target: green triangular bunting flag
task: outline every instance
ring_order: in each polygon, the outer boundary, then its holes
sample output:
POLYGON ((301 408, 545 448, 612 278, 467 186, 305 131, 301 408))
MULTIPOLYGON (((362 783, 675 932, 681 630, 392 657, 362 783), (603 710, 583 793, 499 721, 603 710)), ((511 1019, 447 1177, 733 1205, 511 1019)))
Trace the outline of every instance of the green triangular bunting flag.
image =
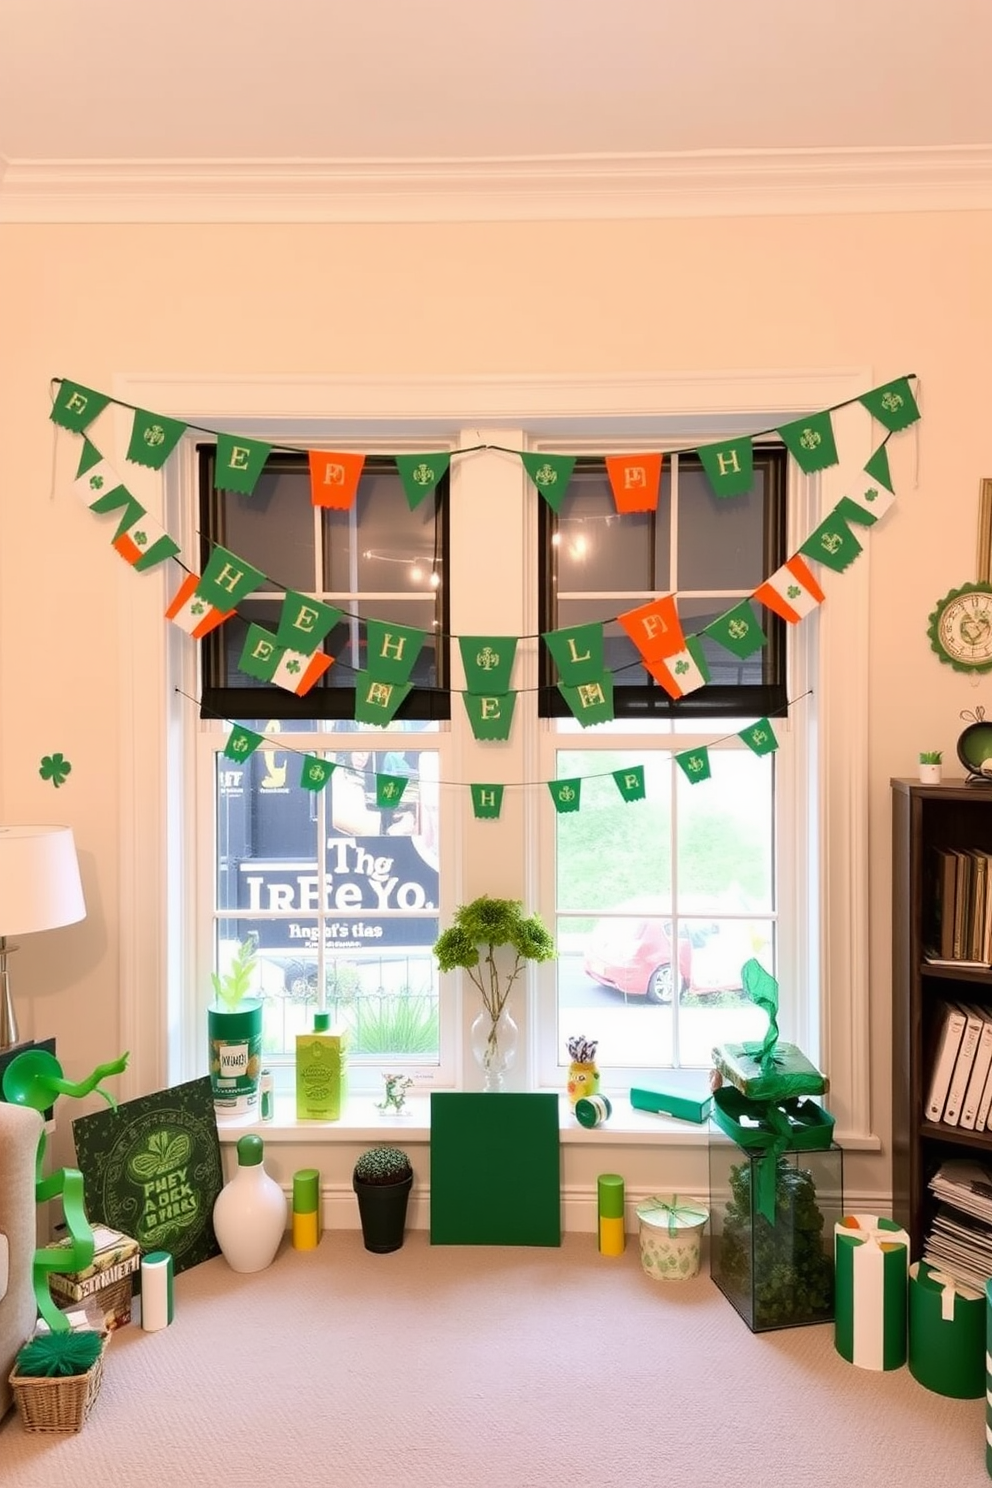
POLYGON ((559 683, 558 688, 575 717, 583 727, 610 721, 615 718, 614 701, 614 684, 612 675, 605 672, 597 679, 591 680, 574 687, 559 683))
POLYGON ((284 599, 277 630, 277 640, 279 645, 310 656, 341 617, 343 611, 296 591, 288 591, 284 599))
POLYGON ((833 431, 830 410, 809 415, 779 428, 778 431, 790 452, 805 473, 813 473, 837 463, 838 457, 833 431))
POLYGON ((632 802, 644 799, 646 794, 645 783, 645 767, 641 764, 611 772, 621 795, 626 802, 632 802))
POLYGON ((250 757, 263 741, 263 736, 251 730, 239 725, 233 725, 227 744, 223 752, 225 757, 234 760, 243 760, 250 757))
POLYGON ((379 808, 384 809, 397 806, 401 799, 408 783, 408 777, 376 773, 375 777, 376 803, 379 808))
POLYGON ((205 599, 212 605, 224 611, 229 611, 249 595, 265 577, 264 573, 221 546, 216 546, 211 552, 196 590, 197 597, 205 599))
POLYGON ((131 435, 126 457, 131 462, 155 469, 161 469, 187 429, 184 423, 136 408, 134 412, 131 435))
POLYGON ((366 623, 367 647, 367 669, 370 676, 380 680, 402 683, 407 682, 424 642, 426 634, 423 630, 391 623, 370 619, 366 623))
POLYGON ((467 691, 476 694, 502 694, 510 691, 510 682, 517 643, 517 637, 497 635, 482 636, 459 636, 459 643, 465 674, 467 691))
POLYGON ((251 495, 271 451, 269 444, 234 435, 218 434, 214 484, 216 489, 251 495))
POLYGON ((709 778, 711 773, 708 748, 704 746, 696 749, 677 754, 675 760, 691 783, 695 784, 709 778))
POLYGON ((301 767, 300 786, 305 789, 315 792, 322 790, 327 784, 336 766, 336 762, 325 759, 312 755, 306 755, 302 761, 301 767))
POLYGON ((746 658, 762 647, 766 642, 767 638, 749 601, 745 600, 704 628, 703 633, 740 658, 746 658))
POLYGON ((391 721, 399 707, 412 689, 412 684, 391 682, 374 676, 368 672, 358 672, 356 679, 355 720, 381 726, 391 721))
POLYGON ((503 784, 472 784, 470 788, 472 797, 474 814, 476 818, 499 818, 501 810, 504 788, 503 784))
POLYGON ((561 814, 580 810, 581 778, 575 778, 566 780, 557 780, 548 782, 548 787, 555 805, 556 811, 561 814))
POLYGON ((602 622, 564 628, 541 634, 558 668, 561 682, 573 687, 585 682, 600 679, 604 672, 604 627, 602 622))
POLYGON ((814 531, 799 548, 800 553, 817 561, 836 572, 843 572, 862 551, 862 546, 837 508, 814 531))
POLYGON ((520 457, 528 474, 540 493, 555 512, 559 510, 576 461, 576 456, 553 455, 528 452, 522 452, 520 457))
POLYGON ((104 514, 122 509, 115 536, 119 537, 135 522, 145 515, 145 508, 123 485, 119 485, 90 503, 90 510, 97 514, 104 514))
POLYGON ((755 724, 744 730, 740 731, 738 737, 755 753, 760 756, 772 752, 778 748, 778 742, 770 721, 766 717, 758 720, 755 724))
POLYGON ((715 494, 718 498, 732 497, 745 494, 749 491, 753 482, 753 448, 750 436, 698 448, 697 452, 715 494))
POLYGON ((871 457, 864 467, 865 472, 870 476, 872 480, 883 486, 890 492, 894 492, 886 446, 886 442, 883 442, 871 457))
POLYGON ((238 665, 238 670, 251 677, 264 682, 271 680, 281 653, 276 636, 265 628, 252 622, 248 627, 238 665))
POLYGON ((859 400, 880 423, 891 432, 897 432, 907 427, 921 417, 907 377, 902 377, 862 395, 859 400))
POLYGON ((72 382, 62 380, 49 418, 62 427, 80 434, 103 411, 111 400, 108 396, 72 382))
POLYGON ((506 694, 480 695, 461 693, 475 739, 484 741, 506 740, 510 734, 517 693, 512 691, 506 694))
POLYGON ((450 455, 448 452, 394 456, 410 510, 414 510, 429 495, 433 492, 447 471, 450 461, 450 455))

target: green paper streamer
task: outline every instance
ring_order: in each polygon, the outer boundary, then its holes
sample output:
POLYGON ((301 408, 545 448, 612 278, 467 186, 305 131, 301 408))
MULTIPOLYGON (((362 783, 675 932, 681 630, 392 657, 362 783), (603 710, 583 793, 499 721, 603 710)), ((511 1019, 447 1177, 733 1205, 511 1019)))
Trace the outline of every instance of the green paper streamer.
POLYGON ((738 732, 738 737, 756 754, 760 756, 777 750, 778 742, 770 721, 766 716, 747 729, 738 732))
POLYGON ((217 440, 214 484, 217 489, 251 496, 272 450, 269 444, 229 434, 217 434, 217 440))
POLYGON ((675 755, 675 760, 685 774, 691 784, 697 784, 702 781, 710 778, 711 772, 708 749, 703 746, 694 750, 683 752, 675 755))
POLYGON ((49 418, 61 427, 80 433, 92 423, 111 401, 109 397, 82 385, 63 379, 55 399, 49 418))
POLYGON ((188 427, 182 422, 136 408, 133 418, 132 430, 126 458, 133 463, 155 469, 161 469, 188 427))
POLYGON ((371 619, 365 621, 367 641, 367 671, 369 676, 386 682, 405 683, 409 681, 410 675, 426 638, 425 631, 411 627, 371 619))
POLYGON ((488 818, 495 819, 500 817, 504 791, 504 786, 500 784, 472 784, 470 788, 475 818, 484 819, 488 818))
POLYGON ((558 512, 566 492, 576 460, 574 456, 522 452, 520 457, 525 468, 532 481, 553 511, 558 512))
POLYGON ((547 783, 557 812, 561 814, 578 811, 580 807, 581 791, 581 777, 572 779, 551 781, 547 783))
POLYGON ((375 777, 376 801, 377 806, 383 809, 395 807, 399 804, 408 783, 409 777, 377 773, 375 777))
POLYGON ((872 390, 861 396, 860 401, 868 410, 890 433, 900 431, 919 420, 920 414, 907 377, 902 377, 872 390))
POLYGON ((645 779, 645 767, 641 765, 634 765, 612 772, 612 776, 623 799, 628 802, 633 802, 645 799, 646 794, 645 779))
POLYGON ((196 595, 221 611, 227 612, 234 608, 252 592, 265 578, 265 574, 222 546, 217 546, 212 551, 195 591, 196 595))
POLYGON ((614 699, 614 684, 612 675, 604 672, 599 678, 589 680, 575 687, 559 683, 558 688, 575 717, 583 728, 613 720, 615 716, 614 699))
POLYGON ((244 760, 250 757, 263 741, 263 736, 251 730, 236 724, 232 729, 227 743, 223 752, 225 757, 234 760, 244 760))
POLYGON ((459 636, 459 646, 465 672, 467 691, 477 695, 501 695, 509 692, 511 676, 518 642, 516 637, 496 635, 459 636))
POLYGON ((380 679, 367 672, 358 672, 356 680, 355 720, 381 727, 390 722, 412 688, 412 683, 398 684, 380 679))
POLYGON ((301 787, 315 793, 325 788, 337 766, 335 762, 313 755, 306 755, 302 761, 300 783, 301 787))
POLYGON ((798 551, 805 556, 811 558, 836 572, 843 572, 862 553, 862 545, 836 508, 799 547, 798 551))
POLYGON ((586 625, 563 628, 552 632, 542 633, 542 637, 557 666, 561 681, 571 687, 601 679, 605 671, 604 654, 604 627, 602 622, 594 622, 586 625))
POLYGON ((280 615, 276 637, 277 644, 283 648, 293 650, 307 656, 312 655, 325 637, 341 618, 343 610, 328 605, 303 593, 291 590, 286 593, 280 615))
POLYGON ((781 427, 778 431, 790 453, 805 473, 813 473, 837 464, 838 458, 830 411, 812 414, 781 427))
POLYGON ((760 624, 753 606, 748 600, 744 600, 705 627, 703 633, 740 658, 747 658, 766 644, 767 637, 760 624))
POLYGON ((509 738, 514 712, 517 694, 513 691, 500 695, 477 695, 469 693, 462 693, 463 704, 470 722, 475 739, 483 741, 505 740, 509 738))
POLYGON ((697 452, 715 495, 720 499, 747 494, 753 482, 753 446, 750 436, 698 448, 697 452))
POLYGON ((450 463, 450 452, 435 452, 430 454, 395 455, 395 463, 402 482, 409 508, 412 512, 428 495, 432 494, 446 473, 450 463))

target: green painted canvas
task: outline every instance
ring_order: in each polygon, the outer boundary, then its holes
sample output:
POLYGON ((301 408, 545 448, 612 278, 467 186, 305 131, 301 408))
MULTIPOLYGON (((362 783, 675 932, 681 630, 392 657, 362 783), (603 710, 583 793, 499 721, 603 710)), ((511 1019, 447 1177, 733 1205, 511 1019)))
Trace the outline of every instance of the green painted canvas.
POLYGON ((553 1246, 561 1245, 560 1162, 558 1096, 553 1094, 456 1093, 436 1092, 431 1095, 430 1187, 430 1234, 431 1244, 553 1246))

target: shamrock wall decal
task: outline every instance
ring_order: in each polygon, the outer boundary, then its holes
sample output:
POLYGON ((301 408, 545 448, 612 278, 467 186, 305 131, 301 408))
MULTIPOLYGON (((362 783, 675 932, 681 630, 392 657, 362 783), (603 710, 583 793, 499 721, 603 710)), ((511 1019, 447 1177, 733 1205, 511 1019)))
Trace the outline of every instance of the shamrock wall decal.
POLYGON ((71 763, 65 759, 61 752, 52 755, 44 756, 39 769, 39 773, 43 780, 51 780, 56 788, 60 787, 65 781, 72 768, 71 763))

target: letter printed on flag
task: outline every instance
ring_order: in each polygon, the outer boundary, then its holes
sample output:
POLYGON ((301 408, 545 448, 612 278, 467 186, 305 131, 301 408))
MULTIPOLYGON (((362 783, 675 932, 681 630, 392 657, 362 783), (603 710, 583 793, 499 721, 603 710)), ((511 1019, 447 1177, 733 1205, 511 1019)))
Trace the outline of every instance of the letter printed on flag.
POLYGON ((348 511, 354 504, 360 479, 365 461, 365 454, 350 452, 335 452, 311 450, 308 454, 311 480, 311 499, 314 506, 348 511))
POLYGON ((685 648, 685 639, 678 613, 674 595, 668 594, 617 617, 619 623, 631 638, 645 662, 654 662, 676 654, 685 648))
POLYGON ((797 554, 791 558, 766 581, 754 591, 754 597, 768 609, 790 623, 797 623, 821 604, 826 597, 803 558, 797 554))
POLYGON ((626 514, 657 510, 663 458, 661 452, 647 454, 607 456, 605 462, 617 511, 626 514))

